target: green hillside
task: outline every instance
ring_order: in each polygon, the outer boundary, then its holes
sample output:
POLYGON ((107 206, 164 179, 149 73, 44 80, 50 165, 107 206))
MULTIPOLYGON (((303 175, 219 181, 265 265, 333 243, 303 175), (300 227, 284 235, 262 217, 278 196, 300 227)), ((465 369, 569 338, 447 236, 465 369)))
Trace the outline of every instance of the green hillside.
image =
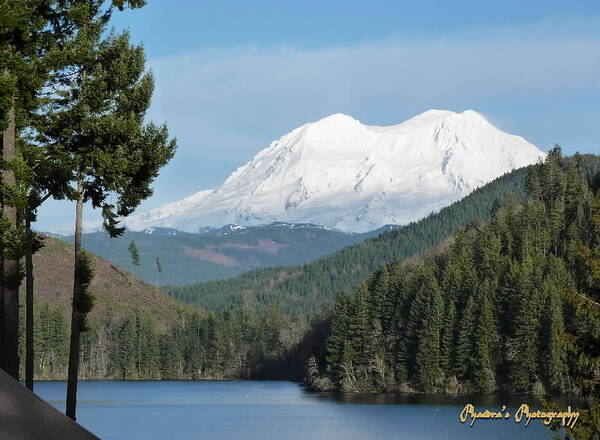
MULTIPOLYGON (((293 320, 284 316, 274 307, 269 314, 261 316, 247 311, 232 313, 208 312, 182 304, 129 272, 98 256, 92 255, 92 264, 95 275, 88 290, 95 297, 94 306, 89 316, 89 329, 82 334, 80 379, 207 379, 247 377, 261 368, 261 364, 280 353, 301 337, 307 326, 305 320, 293 320), (285 333, 286 337, 280 340, 279 333, 285 333)), ((67 370, 72 293, 73 247, 69 244, 54 238, 46 238, 44 247, 34 255, 35 294, 34 316, 35 380, 65 380, 67 370)), ((23 342, 20 357, 24 363, 23 342)), ((20 328, 20 337, 24 339, 24 329, 20 328)), ((25 322, 24 315, 20 320, 21 327, 25 322)), ((21 305, 25 301, 21 291, 21 305)))

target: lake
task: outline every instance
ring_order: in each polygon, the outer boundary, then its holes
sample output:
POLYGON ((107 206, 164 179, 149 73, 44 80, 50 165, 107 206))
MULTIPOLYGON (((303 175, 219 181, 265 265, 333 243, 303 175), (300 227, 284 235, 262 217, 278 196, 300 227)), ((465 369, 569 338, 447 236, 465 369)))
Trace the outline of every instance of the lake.
MULTIPOLYGON (((307 392, 297 383, 273 381, 80 381, 78 391, 77 421, 103 439, 142 439, 146 440, 163 439, 177 440, 194 439, 285 440, 308 439, 314 440, 389 439, 399 440, 458 439, 552 439, 552 434, 538 421, 532 421, 528 427, 514 422, 512 416, 520 403, 529 403, 533 410, 540 407, 531 397, 470 396, 423 396, 322 393, 307 392), (466 403, 473 403, 477 410, 490 409, 499 410, 503 404, 512 407, 510 420, 478 420, 473 427, 459 422, 459 414, 466 403)), ((65 382, 36 382, 34 392, 64 412, 65 382)))

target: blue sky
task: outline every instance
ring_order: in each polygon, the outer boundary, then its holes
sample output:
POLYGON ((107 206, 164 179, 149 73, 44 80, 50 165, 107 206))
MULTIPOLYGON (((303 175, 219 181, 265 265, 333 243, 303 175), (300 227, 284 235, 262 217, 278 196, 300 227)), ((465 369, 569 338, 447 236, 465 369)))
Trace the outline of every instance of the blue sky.
MULTIPOLYGON (((460 111, 471 108, 480 112, 501 129, 522 136, 545 151, 558 141, 569 155, 575 151, 600 153, 600 5, 599 1, 417 1, 343 1, 149 0, 146 8, 116 14, 112 23, 118 29, 129 29, 134 42, 143 44, 156 80, 156 92, 148 118, 156 122, 167 122, 173 136, 178 138, 179 151, 155 183, 155 195, 140 207, 148 209, 218 185, 237 167, 242 165, 277 137, 302 124, 336 112, 347 113, 368 124, 392 125, 430 108, 460 111)), ((47 230, 71 222, 71 205, 64 202, 50 202, 41 209, 38 229, 47 230)), ((98 219, 98 215, 88 210, 87 219, 98 219)))

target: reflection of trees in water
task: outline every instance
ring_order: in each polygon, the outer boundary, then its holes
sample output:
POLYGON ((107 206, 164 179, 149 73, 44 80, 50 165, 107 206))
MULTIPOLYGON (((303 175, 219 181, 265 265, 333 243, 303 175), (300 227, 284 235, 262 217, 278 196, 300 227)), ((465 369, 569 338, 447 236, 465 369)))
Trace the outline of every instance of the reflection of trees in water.
MULTIPOLYGON (((315 394, 324 399, 333 399, 344 403, 359 404, 404 405, 426 405, 463 406, 470 403, 483 409, 497 409, 504 405, 510 408, 518 408, 521 404, 525 403, 533 408, 542 407, 540 400, 531 395, 525 394, 462 394, 458 395, 428 394, 378 393, 366 393, 316 392, 315 394)), ((560 406, 576 406, 582 403, 581 400, 574 397, 558 397, 552 400, 553 403, 560 406)))

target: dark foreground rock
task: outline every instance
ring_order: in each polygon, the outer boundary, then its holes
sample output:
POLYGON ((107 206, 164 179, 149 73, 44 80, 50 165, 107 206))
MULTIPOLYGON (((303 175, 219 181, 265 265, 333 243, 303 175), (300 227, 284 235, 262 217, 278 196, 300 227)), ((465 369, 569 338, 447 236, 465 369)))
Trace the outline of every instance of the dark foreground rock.
POLYGON ((1 370, 0 371, 0 440, 37 440, 41 439, 50 440, 91 440, 99 438, 70 419, 1 370))

